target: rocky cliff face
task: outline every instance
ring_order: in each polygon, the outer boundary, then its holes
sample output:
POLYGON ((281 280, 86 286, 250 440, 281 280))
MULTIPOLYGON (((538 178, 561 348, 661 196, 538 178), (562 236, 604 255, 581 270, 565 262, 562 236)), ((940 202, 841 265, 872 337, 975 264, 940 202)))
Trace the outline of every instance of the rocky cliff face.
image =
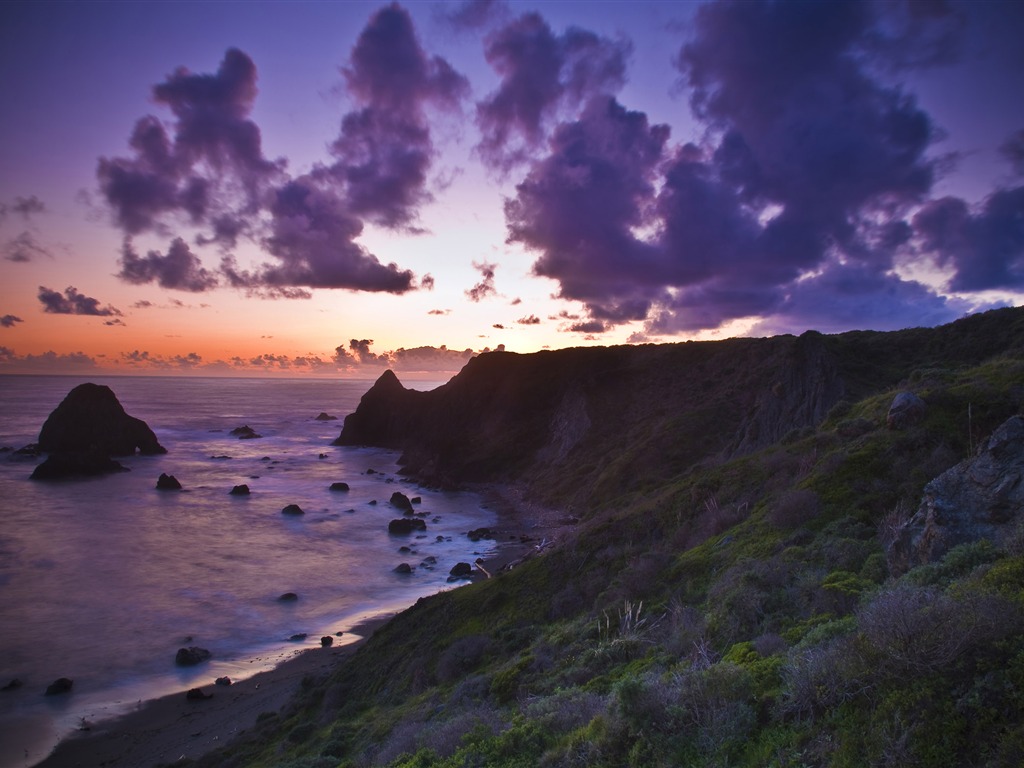
POLYGON ((669 477, 709 457, 730 458, 770 444, 792 429, 818 424, 843 393, 843 385, 828 351, 816 333, 797 338, 737 339, 719 342, 562 350, 525 355, 501 352, 479 355, 446 385, 427 393, 404 389, 390 370, 380 377, 346 421, 336 445, 366 444, 401 449, 406 471, 422 481, 447 487, 474 482, 520 480, 542 496, 565 498, 569 485, 610 494, 635 482, 639 475, 669 477))

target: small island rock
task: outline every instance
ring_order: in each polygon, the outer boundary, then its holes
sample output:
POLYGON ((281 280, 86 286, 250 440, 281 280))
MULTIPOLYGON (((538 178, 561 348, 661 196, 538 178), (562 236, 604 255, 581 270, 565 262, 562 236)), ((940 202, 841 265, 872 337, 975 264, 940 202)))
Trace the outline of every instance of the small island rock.
POLYGON ((204 648, 194 646, 179 648, 175 657, 175 663, 180 666, 193 666, 210 659, 212 655, 210 651, 204 648))
POLYGON ((108 386, 86 383, 75 387, 49 416, 41 429, 38 442, 40 450, 47 452, 99 453, 109 456, 124 456, 139 453, 146 455, 163 454, 167 452, 159 443, 154 433, 143 420, 129 416, 108 386))
POLYGON ((182 490, 182 485, 173 475, 169 475, 165 473, 161 473, 156 484, 156 489, 161 490, 182 490))

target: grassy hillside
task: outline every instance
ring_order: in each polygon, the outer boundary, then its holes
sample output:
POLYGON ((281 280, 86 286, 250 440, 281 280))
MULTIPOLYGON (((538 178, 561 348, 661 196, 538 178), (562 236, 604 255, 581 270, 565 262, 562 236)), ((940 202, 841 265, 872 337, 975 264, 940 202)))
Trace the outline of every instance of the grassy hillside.
MULTIPOLYGON (((1016 766, 1024 763, 1024 530, 999 548, 983 540, 958 547, 939 561, 894 576, 883 548, 895 522, 917 507, 925 483, 966 457, 995 426, 1024 408, 1024 313, 1004 309, 940 329, 813 338, 844 388, 825 416, 758 445, 727 429, 758 421, 723 408, 700 418, 700 406, 673 415, 668 396, 648 406, 618 400, 636 426, 599 450, 578 451, 548 475, 527 462, 529 487, 543 499, 569 499, 587 514, 572 542, 493 579, 424 599, 392 621, 329 678, 312 681, 287 713, 266 715, 249 741, 199 762, 204 766, 339 766, 1016 766), (887 430, 884 419, 894 393, 910 388, 929 405, 923 421, 903 431, 887 430), (660 419, 671 420, 653 445, 642 433, 660 419)), ((720 374, 708 392, 725 391, 724 403, 743 395, 729 388, 728 357, 762 371, 801 352, 792 339, 777 341, 765 363, 748 356, 766 342, 732 342, 706 352, 720 374)), ((774 398, 791 382, 782 366, 765 387, 774 398)), ((662 365, 648 380, 676 381, 677 372, 662 365)), ((627 352, 611 351, 600 366, 620 365, 627 352)), ((605 389, 607 412, 614 408, 618 390, 605 389)), ((587 392, 588 407, 603 395, 598 386, 587 392)))

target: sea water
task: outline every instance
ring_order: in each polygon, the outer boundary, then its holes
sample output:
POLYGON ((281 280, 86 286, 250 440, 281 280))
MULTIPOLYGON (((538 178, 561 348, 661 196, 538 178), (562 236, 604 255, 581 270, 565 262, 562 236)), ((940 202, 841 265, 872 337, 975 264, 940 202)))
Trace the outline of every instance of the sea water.
POLYGON ((36 441, 43 422, 74 386, 87 380, 111 387, 128 414, 145 420, 168 454, 119 458, 130 471, 97 478, 51 482, 28 480, 39 459, 24 462, 0 452, 0 687, 17 678, 23 685, 0 693, 0 765, 31 765, 46 755, 16 740, 22 722, 46 723, 51 741, 67 733, 81 717, 117 713, 112 706, 212 682, 215 675, 243 676, 262 670, 296 649, 319 646, 321 636, 351 628, 361 618, 406 607, 419 597, 447 588, 450 567, 488 553, 465 535, 468 530, 493 524, 495 518, 475 494, 441 492, 415 486, 399 475, 396 452, 330 445, 372 381, 158 377, 88 377, 0 376, 0 446, 16 448, 36 441), (388 521, 402 514, 388 502, 394 490, 423 499, 415 509, 427 515, 427 532, 403 537, 388 535, 388 521), (177 648, 194 645, 211 650, 214 661, 187 669, 174 665, 177 648), (46 686, 60 676, 75 681, 70 695, 43 696, 46 686), (155 489, 160 473, 174 475, 184 488, 178 492, 155 489), (262 437, 242 440, 230 432, 247 425, 262 437), (299 504, 304 515, 281 514, 288 504, 299 504), (229 495, 233 486, 245 483, 249 496, 229 495), (410 575, 393 571, 403 561, 414 567, 410 575), (335 481, 349 484, 348 492, 328 490, 335 481), (279 599, 287 591, 299 596, 291 602, 279 599), (338 420, 316 420, 322 411, 338 420))

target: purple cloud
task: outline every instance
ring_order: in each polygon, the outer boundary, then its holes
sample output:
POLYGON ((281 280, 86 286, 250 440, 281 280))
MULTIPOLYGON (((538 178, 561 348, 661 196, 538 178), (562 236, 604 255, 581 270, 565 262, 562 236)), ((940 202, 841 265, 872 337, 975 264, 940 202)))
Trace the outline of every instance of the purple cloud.
POLYGON ((121 316, 121 312, 112 306, 101 307, 98 300, 81 294, 74 286, 66 288, 63 294, 40 285, 38 297, 44 308, 44 312, 58 314, 66 314, 100 316, 121 316))
POLYGON ((196 292, 201 292, 216 287, 218 283, 216 275, 203 267, 198 257, 193 254, 183 239, 177 237, 171 244, 165 256, 152 250, 144 257, 139 256, 132 248, 131 241, 126 238, 122 246, 121 269, 117 276, 132 284, 158 283, 161 287, 196 292))
POLYGON ((614 93, 625 83, 626 60, 631 52, 631 46, 624 41, 612 41, 578 28, 570 28, 562 35, 556 35, 538 14, 531 13, 520 17, 488 36, 485 42, 485 55, 488 62, 502 78, 497 90, 477 106, 477 121, 483 136, 478 148, 481 157, 492 166, 505 171, 526 160, 530 152, 541 144, 549 124, 566 109, 576 109, 596 93, 614 93))
MULTIPOLYGON (((734 319, 783 312, 795 322, 816 313, 801 282, 818 273, 818 289, 839 291, 856 273, 862 285, 870 274, 909 312, 925 288, 890 277, 897 256, 905 252, 913 232, 905 217, 926 201, 938 169, 926 153, 938 134, 929 116, 900 88, 882 84, 864 53, 897 52, 899 35, 922 34, 926 21, 884 26, 874 7, 859 2, 757 4, 723 1, 702 6, 696 13, 692 40, 681 47, 677 61, 694 113, 709 129, 704 145, 668 148, 668 127, 649 125, 643 113, 630 112, 608 97, 591 99, 578 117, 555 128, 546 155, 536 159, 505 208, 508 238, 538 253, 533 273, 557 280, 559 297, 584 302, 589 318, 569 328, 595 334, 630 320, 647 320, 649 332, 678 332, 718 327, 734 319), (851 265, 842 281, 824 279, 836 260, 851 265)), ((1007 230, 1017 199, 1008 193, 992 199, 985 215, 1007 251, 1018 252, 1007 230)), ((1020 267, 1005 253, 996 260, 1006 268, 959 282, 962 288, 990 283, 1014 284, 1020 267)), ((935 315, 951 320, 959 310, 937 303, 935 315)), ((938 61, 939 55, 924 55, 925 40, 915 60, 938 61)), ((889 64, 904 68, 912 63, 910 54, 889 64)), ((939 35, 928 44, 937 51, 939 35)))
POLYGON ((1024 185, 1011 189, 999 190, 992 194, 975 210, 958 198, 947 197, 928 202, 914 217, 913 224, 922 250, 933 255, 941 266, 952 267, 953 273, 949 286, 953 291, 977 291, 996 288, 1024 288, 1024 185))
POLYGON ((17 214, 27 222, 32 216, 44 213, 46 209, 45 205, 35 194, 27 197, 21 196, 16 196, 10 205, 0 204, 0 222, 10 213, 17 214))
POLYGON ((531 314, 531 315, 519 318, 516 322, 521 325, 537 325, 541 324, 541 320, 535 315, 531 314))
POLYGON ((472 302, 478 302, 488 297, 496 294, 496 289, 494 284, 495 276, 496 264, 485 262, 479 263, 474 261, 472 266, 480 272, 482 278, 479 282, 469 289, 465 290, 465 294, 472 302))
POLYGON ((21 318, 12 314, 7 314, 0 317, 0 327, 7 328, 13 327, 17 323, 24 322, 21 318))
POLYGON ((5 243, 2 250, 4 259, 17 263, 27 263, 39 256, 52 257, 50 251, 38 243, 32 233, 28 231, 24 231, 19 235, 5 243))

